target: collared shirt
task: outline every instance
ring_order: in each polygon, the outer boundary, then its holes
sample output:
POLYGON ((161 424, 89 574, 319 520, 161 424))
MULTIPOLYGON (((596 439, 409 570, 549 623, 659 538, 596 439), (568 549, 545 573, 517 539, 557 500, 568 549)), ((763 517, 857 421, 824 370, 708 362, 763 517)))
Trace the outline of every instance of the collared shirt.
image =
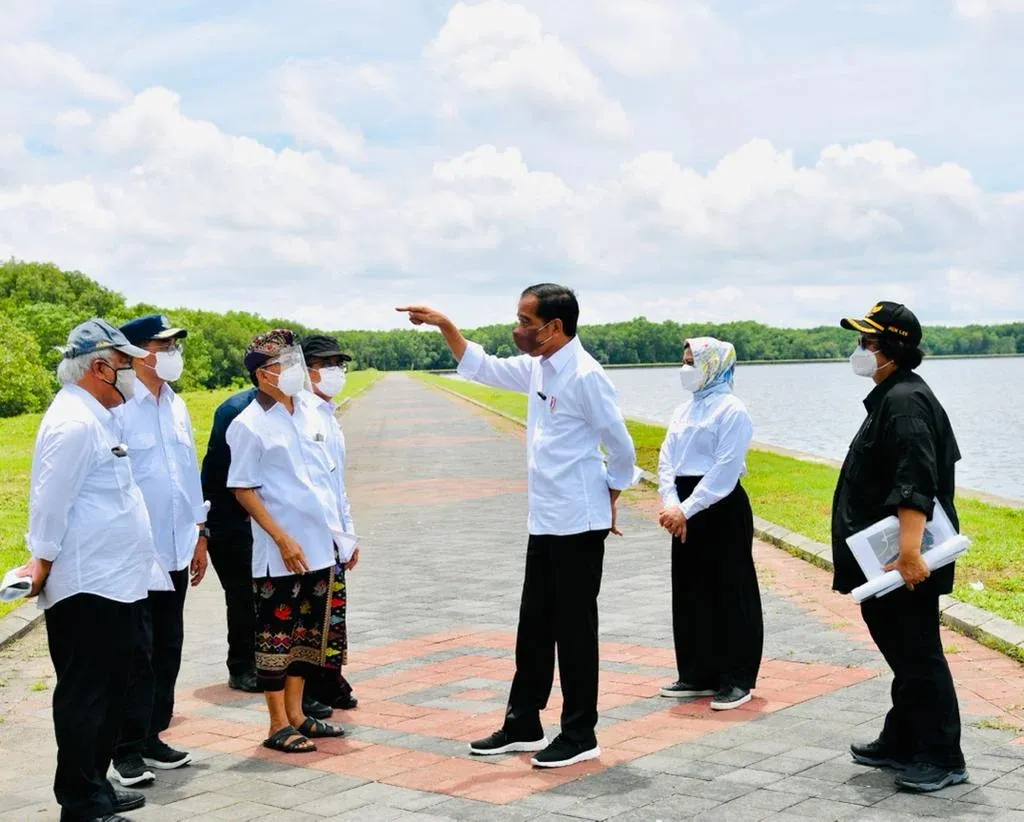
POLYGON ((207 514, 204 505, 191 423, 184 401, 168 385, 164 384, 157 399, 141 381, 137 381, 134 397, 118 409, 123 428, 123 440, 127 445, 133 474, 144 496, 149 514, 157 555, 163 568, 168 571, 179 571, 188 566, 192 559, 198 536, 198 524, 205 522, 207 514))
POLYGON ((211 532, 211 539, 240 533, 251 534, 249 516, 239 504, 227 486, 227 479, 232 456, 226 439, 227 430, 236 417, 256 398, 257 390, 252 388, 233 395, 219 405, 215 411, 207 449, 201 468, 201 479, 204 498, 211 503, 206 522, 211 532))
POLYGON ((343 527, 346 533, 356 533, 345 483, 344 473, 346 462, 346 443, 340 423, 335 415, 337 407, 333 401, 324 399, 314 394, 309 394, 308 401, 317 409, 324 419, 327 435, 328 450, 336 467, 333 473, 335 492, 343 527))
MULTIPOLYGON (((841 470, 833 501, 832 524, 832 546, 834 566, 834 589, 846 594, 866 580, 846 542, 849 536, 905 508, 917 510, 931 516, 936 498, 940 502, 954 527, 960 528, 954 503, 955 485, 955 464, 960 458, 960 452, 946 412, 923 379, 911 371, 900 370, 875 387, 864 401, 867 416, 853 440, 841 470)), ((951 592, 954 578, 954 564, 933 571, 923 586, 938 594, 951 592)))
POLYGON ((728 496, 745 473, 745 458, 753 433, 751 418, 743 402, 732 393, 714 394, 682 404, 674 413, 660 451, 659 462, 659 493, 665 506, 678 506, 688 519, 728 496), (703 477, 686 500, 680 501, 677 492, 675 478, 680 476, 703 477))
MULTIPOLYGON (((294 413, 261 392, 237 417, 227 430, 227 442, 232 452, 227 487, 254 489, 272 518, 303 550, 310 571, 331 567, 335 562, 334 534, 344 532, 335 495, 332 474, 336 469, 327 445, 328 430, 322 415, 308 400, 308 395, 301 394, 293 399, 294 413)), ((252 571, 254 578, 290 576, 291 572, 285 567, 274 539, 253 520, 251 524, 253 537, 252 571)))
POLYGON ((31 473, 27 546, 34 558, 52 561, 52 568, 39 597, 39 606, 46 609, 70 596, 86 593, 121 602, 133 602, 146 598, 154 552, 151 527, 143 495, 133 477, 130 460, 121 447, 119 423, 112 414, 89 393, 75 385, 62 388, 43 417, 35 444, 31 473))
POLYGON ((485 354, 481 346, 470 342, 457 369, 460 376, 488 385, 528 393, 527 438, 528 498, 529 512, 528 527, 530 535, 568 535, 611 528, 609 489, 623 490, 636 481, 635 450, 617 402, 615 389, 602 368, 575 337, 549 358, 537 358, 526 355, 504 359, 485 354), (602 443, 607 453, 607 466, 599 448, 602 443))

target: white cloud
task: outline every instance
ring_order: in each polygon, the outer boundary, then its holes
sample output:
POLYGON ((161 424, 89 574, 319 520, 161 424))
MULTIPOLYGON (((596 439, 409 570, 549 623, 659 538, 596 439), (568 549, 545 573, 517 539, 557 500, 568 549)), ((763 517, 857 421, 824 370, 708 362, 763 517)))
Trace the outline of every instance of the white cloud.
POLYGON ((76 56, 59 50, 44 42, 24 42, 20 43, 0 43, 0 86, 18 90, 45 89, 55 86, 75 93, 89 100, 112 102, 124 100, 130 95, 120 84, 108 77, 88 70, 76 56))
POLYGON ((278 74, 279 96, 286 128, 300 140, 309 145, 328 147, 340 157, 361 156, 365 147, 361 132, 343 126, 325 107, 318 97, 312 81, 305 67, 301 63, 293 62, 284 66, 278 74))
POLYGON ((599 80, 583 62, 577 52, 545 29, 539 17, 521 5, 500 0, 486 0, 476 5, 459 2, 450 10, 447 20, 435 39, 427 47, 425 55, 439 73, 465 91, 495 106, 513 104, 536 116, 560 122, 573 121, 593 133, 618 138, 630 135, 631 127, 622 105, 607 95, 599 80))
POLYGON ((1024 13, 1024 0, 954 0, 956 12, 962 17, 974 20, 983 20, 1001 14, 1017 14, 1024 13))

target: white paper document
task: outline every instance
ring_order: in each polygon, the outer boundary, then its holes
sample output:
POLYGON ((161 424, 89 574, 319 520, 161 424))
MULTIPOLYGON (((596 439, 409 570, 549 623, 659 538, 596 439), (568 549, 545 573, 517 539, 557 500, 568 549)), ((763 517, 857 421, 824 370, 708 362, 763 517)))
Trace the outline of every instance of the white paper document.
POLYGON ((11 569, 4 576, 0 584, 0 601, 9 602, 26 597, 30 593, 32 581, 30 577, 21 576, 16 573, 21 569, 11 569))
MULTIPOLYGON (((899 553, 899 519, 892 515, 849 537, 847 543, 867 579, 866 583, 855 589, 852 594, 857 603, 874 596, 881 596, 898 588, 904 584, 898 570, 884 571, 883 567, 897 560, 899 553)), ((930 570, 934 570, 952 562, 969 547, 970 539, 958 534, 940 503, 936 500, 932 518, 926 523, 921 551, 923 559, 930 570)))

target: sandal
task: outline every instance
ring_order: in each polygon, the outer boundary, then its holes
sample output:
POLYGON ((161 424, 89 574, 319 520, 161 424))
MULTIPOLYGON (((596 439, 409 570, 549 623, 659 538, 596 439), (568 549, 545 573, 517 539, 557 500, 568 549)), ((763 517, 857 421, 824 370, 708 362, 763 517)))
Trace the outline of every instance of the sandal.
POLYGON ((286 726, 266 739, 262 744, 269 749, 284 753, 305 753, 314 752, 318 749, 303 733, 291 726, 286 726))
POLYGON ((316 738, 335 738, 345 736, 345 731, 340 727, 328 724, 319 720, 308 717, 299 727, 298 732, 311 739, 316 738))

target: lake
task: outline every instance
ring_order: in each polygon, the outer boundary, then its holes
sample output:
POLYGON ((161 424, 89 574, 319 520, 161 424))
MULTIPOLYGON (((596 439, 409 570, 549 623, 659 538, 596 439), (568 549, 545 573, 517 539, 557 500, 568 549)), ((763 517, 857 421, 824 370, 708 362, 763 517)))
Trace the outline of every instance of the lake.
MULTIPOLYGON (((1021 409, 1024 381, 1024 358, 926 360, 917 371, 928 382, 950 416, 963 458, 957 467, 957 485, 1011 498, 1024 500, 1024 414, 1021 409)), ((870 380, 854 375, 848 362, 751 365, 737 365, 735 392, 746 404, 753 418, 756 441, 841 461, 866 412, 861 402, 873 386, 870 380)), ((676 368, 618 368, 607 371, 619 391, 621 408, 626 416, 666 425, 674 409, 685 399, 676 368)))

